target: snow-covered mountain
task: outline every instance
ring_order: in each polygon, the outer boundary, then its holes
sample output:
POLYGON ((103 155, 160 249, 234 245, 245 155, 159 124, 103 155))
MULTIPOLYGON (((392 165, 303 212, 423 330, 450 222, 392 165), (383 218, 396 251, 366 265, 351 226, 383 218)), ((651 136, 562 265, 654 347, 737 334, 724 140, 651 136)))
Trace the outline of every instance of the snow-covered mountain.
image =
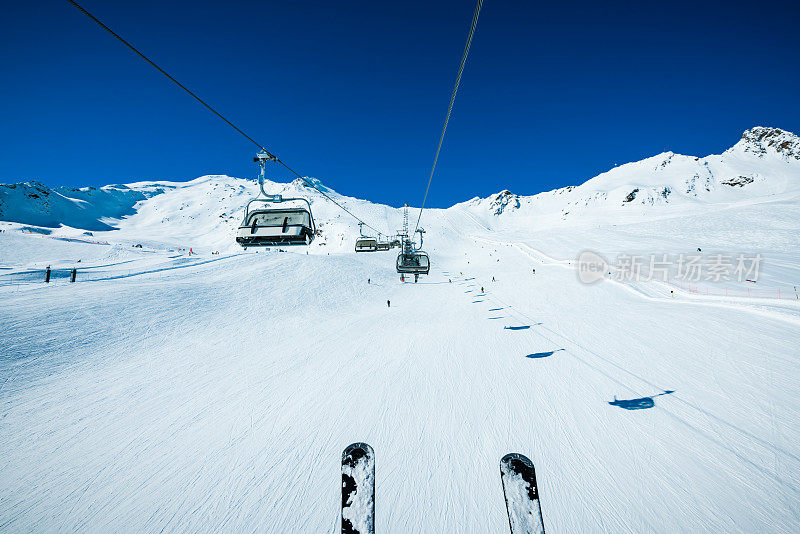
POLYGON ((137 203, 174 187, 168 184, 162 185, 152 183, 133 188, 125 185, 110 185, 99 188, 92 187, 80 188, 61 187, 52 189, 39 182, 34 181, 16 184, 0 184, 0 220, 51 228, 65 226, 87 230, 111 230, 116 227, 106 222, 133 214, 137 203))
POLYGON ((697 208, 772 198, 796 198, 800 192, 800 138, 795 134, 774 128, 757 127, 744 132, 740 141, 720 155, 710 155, 702 158, 666 152, 643 160, 622 165, 599 175, 578 186, 571 186, 527 197, 504 191, 485 199, 475 198, 465 204, 498 216, 516 212, 535 219, 537 223, 557 224, 556 219, 578 222, 588 216, 595 218, 639 217, 660 214, 664 211, 644 211, 637 208, 650 206, 659 207, 697 208))
MULTIPOLYGON (((475 198, 448 209, 452 211, 464 211, 488 228, 545 228, 555 226, 625 222, 757 201, 796 199, 800 193, 800 137, 776 128, 757 127, 744 132, 738 143, 721 154, 702 157, 687 156, 668 152, 616 167, 581 184, 529 196, 520 196, 506 190, 486 198, 475 198)), ((191 242, 197 247, 227 248, 246 204, 257 192, 255 181, 224 176, 205 176, 188 182, 143 182, 94 188, 48 188, 36 182, 0 186, 0 220, 38 227, 114 232, 103 234, 109 240, 129 239, 164 243, 191 242)), ((356 221, 297 179, 290 183, 267 182, 267 192, 307 197, 311 200, 321 237, 311 251, 345 249, 357 232, 356 221)), ((395 234, 401 223, 401 212, 394 208, 340 195, 330 190, 325 191, 384 234, 395 234)))

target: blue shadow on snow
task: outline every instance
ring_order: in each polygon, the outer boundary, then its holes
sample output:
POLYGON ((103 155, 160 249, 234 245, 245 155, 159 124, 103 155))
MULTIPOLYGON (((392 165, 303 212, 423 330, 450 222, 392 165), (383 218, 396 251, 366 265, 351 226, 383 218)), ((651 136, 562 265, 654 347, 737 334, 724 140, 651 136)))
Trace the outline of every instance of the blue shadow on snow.
POLYGON ((542 352, 526 355, 526 358, 536 359, 543 358, 551 356, 556 352, 565 350, 564 348, 560 348, 552 351, 542 352))
POLYGON ((654 398, 658 396, 674 393, 674 390, 666 390, 662 393, 646 397, 631 399, 624 399, 620 400, 614 397, 614 401, 609 402, 610 405, 619 407, 628 410, 638 410, 651 408, 655 406, 654 398))
POLYGON ((511 330, 523 330, 528 329, 532 326, 542 325, 541 321, 540 323, 534 323, 531 325, 510 326, 504 326, 504 329, 511 330))

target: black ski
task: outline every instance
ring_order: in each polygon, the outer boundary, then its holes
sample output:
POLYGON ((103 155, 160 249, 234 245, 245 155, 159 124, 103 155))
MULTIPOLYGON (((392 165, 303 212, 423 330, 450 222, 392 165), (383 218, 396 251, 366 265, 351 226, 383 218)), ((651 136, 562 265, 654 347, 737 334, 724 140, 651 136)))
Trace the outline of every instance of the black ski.
POLYGON ((504 456, 500 463, 502 483, 511 533, 516 534, 545 534, 544 526, 541 512, 538 489, 533 463, 525 456, 517 453, 511 453, 504 456))
POLYGON ((343 450, 342 461, 342 491, 341 530, 342 534, 374 534, 374 518, 375 502, 374 498, 375 468, 374 453, 372 447, 365 443, 354 443, 343 450))

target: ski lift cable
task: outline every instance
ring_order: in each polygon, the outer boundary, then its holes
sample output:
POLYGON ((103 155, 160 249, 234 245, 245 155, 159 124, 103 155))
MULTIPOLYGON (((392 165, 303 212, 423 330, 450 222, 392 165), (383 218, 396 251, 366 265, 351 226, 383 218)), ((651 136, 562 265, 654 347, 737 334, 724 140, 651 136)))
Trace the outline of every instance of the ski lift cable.
POLYGON ((447 113, 445 119, 427 184, 415 228, 415 232, 419 228, 419 224, 426 201, 439 156, 446 130, 453 107, 455 98, 459 87, 466 60, 468 55, 480 12, 483 0, 478 0, 475 9, 471 25, 468 36, 462 56, 455 83, 451 95, 447 113))
POLYGON ((312 182, 295 171, 278 158, 276 158, 276 162, 280 164, 290 172, 302 180, 308 185, 314 189, 332 203, 347 213, 352 217, 364 225, 376 232, 381 234, 381 232, 371 225, 367 223, 353 213, 348 209, 321 190, 312 182))
POLYGON ((93 21, 153 67, 171 81, 240 134, 263 151, 271 158, 299 178, 308 186, 316 190, 328 200, 357 220, 376 232, 379 230, 363 221, 349 210, 333 199, 318 188, 316 184, 307 178, 302 176, 298 173, 289 167, 280 159, 218 112, 207 103, 169 74, 123 38, 112 30, 101 21, 73 0, 66 0, 93 21))

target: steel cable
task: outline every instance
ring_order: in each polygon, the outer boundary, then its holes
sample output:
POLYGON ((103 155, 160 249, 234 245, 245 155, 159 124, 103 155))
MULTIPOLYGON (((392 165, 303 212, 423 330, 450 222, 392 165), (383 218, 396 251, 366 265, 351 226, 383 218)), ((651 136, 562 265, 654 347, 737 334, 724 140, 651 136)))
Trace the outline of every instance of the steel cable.
POLYGON ((377 229, 365 222, 339 203, 334 200, 318 188, 312 181, 293 170, 277 157, 222 115, 194 93, 183 85, 132 45, 77 3, 73 0, 66 0, 72 5, 118 40, 171 81, 187 93, 249 141, 261 149, 271 158, 302 180, 305 184, 318 192, 328 200, 357 220, 374 231, 380 233, 377 229))
POLYGON ((456 79, 451 95, 447 113, 445 119, 436 151, 433 163, 425 191, 417 222, 415 226, 415 232, 419 228, 419 224, 427 198, 429 190, 435 170, 445 134, 453 107, 455 98, 459 87, 466 60, 468 55, 480 12, 483 0, 478 0, 475 9, 466 44, 463 52, 456 79))

